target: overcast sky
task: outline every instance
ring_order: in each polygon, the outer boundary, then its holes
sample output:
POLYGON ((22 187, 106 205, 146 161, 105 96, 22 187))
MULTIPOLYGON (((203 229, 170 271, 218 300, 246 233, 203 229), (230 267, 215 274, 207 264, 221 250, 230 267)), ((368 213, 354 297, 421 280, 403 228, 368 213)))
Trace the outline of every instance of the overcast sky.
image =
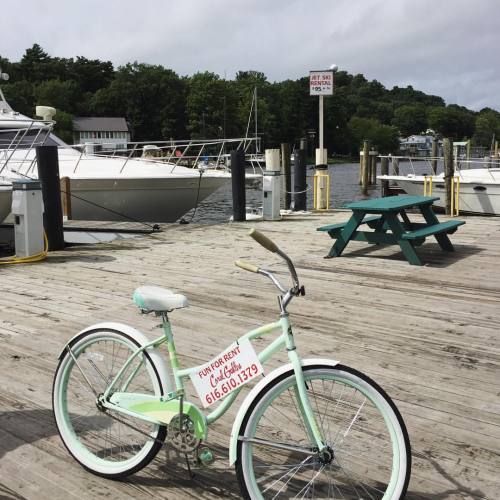
POLYGON ((444 97, 448 104, 455 103, 478 110, 486 106, 500 109, 500 64, 498 50, 500 46, 500 0, 246 0, 118 0, 51 0, 44 2, 36 0, 2 0, 2 26, 0 30, 0 55, 18 61, 27 48, 38 42, 50 55, 65 57, 82 56, 112 61, 116 65, 134 61, 165 65, 182 75, 208 70, 232 78, 237 70, 255 69, 264 72, 271 81, 304 76, 311 69, 323 69, 334 63, 353 74, 362 73, 369 79, 377 79, 387 87, 412 85, 416 89, 444 97))

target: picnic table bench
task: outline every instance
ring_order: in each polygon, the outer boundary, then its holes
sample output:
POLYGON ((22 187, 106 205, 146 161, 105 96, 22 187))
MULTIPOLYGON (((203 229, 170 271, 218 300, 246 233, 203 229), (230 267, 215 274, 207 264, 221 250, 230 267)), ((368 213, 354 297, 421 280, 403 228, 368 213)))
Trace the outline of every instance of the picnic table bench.
POLYGON ((440 198, 435 197, 403 195, 353 202, 345 206, 353 211, 351 218, 345 222, 323 226, 316 230, 326 232, 336 241, 328 253, 327 258, 340 256, 350 240, 363 241, 375 244, 398 244, 409 263, 413 265, 423 265, 415 251, 415 247, 421 245, 427 237, 434 236, 442 249, 446 251, 455 251, 448 235, 454 233, 460 225, 465 224, 463 220, 450 220, 443 222, 439 222, 432 209, 432 203, 440 198), (424 217, 425 223, 411 222, 405 210, 412 208, 418 209, 424 217), (358 227, 366 225, 375 231, 359 231, 358 227))

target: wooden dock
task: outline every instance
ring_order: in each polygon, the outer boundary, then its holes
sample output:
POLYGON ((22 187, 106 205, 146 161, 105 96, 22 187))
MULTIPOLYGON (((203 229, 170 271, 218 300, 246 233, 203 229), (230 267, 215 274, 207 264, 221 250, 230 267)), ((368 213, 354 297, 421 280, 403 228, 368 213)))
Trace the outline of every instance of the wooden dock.
POLYGON ((193 498, 240 497, 234 470, 228 467, 227 444, 234 410, 217 424, 208 438, 218 460, 212 467, 196 470, 196 478, 190 482, 184 464, 170 459, 176 453, 162 450, 152 465, 125 481, 110 481, 88 474, 70 457, 57 435, 51 412, 51 386, 59 352, 67 340, 86 325, 108 320, 129 323, 152 337, 155 318, 139 315, 130 298, 135 287, 144 284, 164 286, 187 294, 191 307, 172 313, 177 345, 185 364, 200 363, 223 349, 239 335, 259 323, 274 320, 277 310, 275 290, 265 278, 236 269, 232 263, 237 257, 285 271, 282 263, 245 235, 253 225, 276 241, 294 260, 308 294, 290 306, 300 353, 305 357, 330 357, 360 369, 378 381, 395 400, 407 424, 413 448, 413 471, 407 499, 498 499, 500 495, 500 218, 472 217, 451 238, 457 252, 445 253, 430 239, 418 250, 426 267, 409 266, 399 249, 351 242, 341 258, 324 260, 332 240, 314 228, 347 219, 348 213, 337 212, 320 215, 294 216, 280 222, 241 223, 226 225, 169 225, 160 233, 104 244, 74 247, 54 254, 39 264, 0 267, 0 499, 71 499, 193 498))

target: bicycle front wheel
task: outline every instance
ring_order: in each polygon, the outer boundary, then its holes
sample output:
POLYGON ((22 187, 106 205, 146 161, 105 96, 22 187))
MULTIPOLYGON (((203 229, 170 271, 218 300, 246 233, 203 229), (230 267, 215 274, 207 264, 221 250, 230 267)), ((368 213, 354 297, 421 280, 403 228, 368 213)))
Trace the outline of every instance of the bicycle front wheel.
MULTIPOLYGON (((137 342, 123 332, 99 329, 85 333, 75 339, 61 357, 54 379, 53 390, 53 409, 57 427, 64 444, 73 457, 86 469, 98 475, 110 478, 121 478, 140 470, 152 460, 161 447, 166 435, 165 427, 150 423, 113 410, 105 409, 100 405, 98 399, 118 373, 127 359, 140 347, 137 342)), ((145 352, 133 361, 120 379, 116 391, 125 384, 128 392, 155 396, 159 398, 163 393, 162 386, 157 371, 148 354, 145 352)))
POLYGON ((410 444, 404 423, 396 407, 387 394, 372 380, 358 371, 338 364, 335 368, 326 366, 307 366, 303 370, 307 391, 316 420, 328 447, 328 452, 323 454, 313 451, 316 445, 301 412, 294 372, 290 370, 266 386, 251 404, 243 420, 239 438, 236 471, 242 492, 246 498, 333 498, 358 499, 398 499, 404 497, 410 476, 411 462, 410 444))

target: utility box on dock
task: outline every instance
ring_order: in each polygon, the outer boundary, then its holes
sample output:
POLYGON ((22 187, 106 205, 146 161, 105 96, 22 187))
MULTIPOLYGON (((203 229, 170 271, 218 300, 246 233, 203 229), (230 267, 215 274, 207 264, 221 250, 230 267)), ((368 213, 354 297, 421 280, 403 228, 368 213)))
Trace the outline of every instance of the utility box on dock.
POLYGON ((280 214, 281 190, 281 178, 280 171, 273 171, 269 170, 263 172, 263 220, 280 220, 281 218, 280 214))
POLYGON ((280 220, 281 190, 281 174, 280 153, 280 149, 268 149, 265 151, 266 169, 263 173, 263 220, 280 220))
POLYGON ((12 202, 12 213, 14 217, 14 225, 15 247, 17 257, 29 257, 41 253, 44 249, 43 204, 41 186, 39 181, 24 180, 20 181, 13 181, 12 202))

